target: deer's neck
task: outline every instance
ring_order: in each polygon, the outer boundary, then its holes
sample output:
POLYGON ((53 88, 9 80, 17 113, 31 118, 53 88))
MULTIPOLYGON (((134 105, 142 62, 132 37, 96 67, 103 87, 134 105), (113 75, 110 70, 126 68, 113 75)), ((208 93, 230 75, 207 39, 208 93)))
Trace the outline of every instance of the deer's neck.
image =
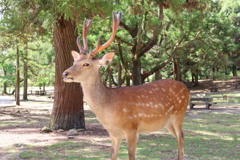
POLYGON ((110 89, 105 86, 106 85, 102 82, 100 73, 99 72, 96 74, 94 74, 94 76, 90 78, 86 81, 81 83, 84 95, 84 99, 94 112, 99 111, 97 110, 102 110, 102 107, 106 106, 107 100, 109 99, 110 93, 110 89))

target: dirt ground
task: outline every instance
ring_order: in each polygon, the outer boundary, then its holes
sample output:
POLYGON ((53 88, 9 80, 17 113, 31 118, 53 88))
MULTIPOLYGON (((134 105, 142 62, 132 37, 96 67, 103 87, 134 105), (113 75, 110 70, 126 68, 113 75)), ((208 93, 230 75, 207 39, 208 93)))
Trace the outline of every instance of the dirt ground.
MULTIPOLYGON (((108 134, 102 127, 99 123, 86 124, 87 130, 85 131, 79 132, 78 136, 68 137, 66 131, 60 132, 55 131, 50 133, 41 133, 40 129, 45 126, 48 126, 50 118, 52 108, 52 104, 53 100, 45 96, 29 96, 29 101, 21 102, 21 106, 15 106, 14 104, 13 97, 5 96, 0 96, 0 159, 5 160, 12 159, 13 155, 16 157, 13 159, 19 159, 13 154, 17 151, 22 151, 25 145, 29 145, 38 146, 49 145, 53 144, 57 142, 64 142, 70 139, 76 141, 93 139, 100 142, 101 144, 101 140, 108 139, 108 134), (5 150, 6 148, 14 152, 6 154, 5 150)), ((219 112, 223 112, 235 114, 240 114, 240 104, 233 104, 231 105, 221 105, 214 107, 209 111, 219 112)), ((205 92, 209 92, 206 86, 211 86, 211 84, 204 84, 204 81, 201 85, 202 87, 192 89, 193 93, 205 92)), ((228 86, 230 82, 225 84, 225 85, 215 82, 214 85, 220 85, 220 89, 223 91, 229 91, 233 89, 233 85, 228 86)), ((90 111, 88 106, 85 106, 85 116, 94 116, 92 112, 90 111)))
POLYGON ((188 88, 190 88, 191 93, 206 93, 210 92, 209 88, 217 88, 219 92, 223 92, 221 93, 237 90, 240 90, 240 80, 238 80, 238 85, 236 90, 236 80, 235 78, 232 78, 228 80, 216 80, 214 81, 210 79, 199 80, 199 85, 193 88, 191 84, 187 84, 188 88))

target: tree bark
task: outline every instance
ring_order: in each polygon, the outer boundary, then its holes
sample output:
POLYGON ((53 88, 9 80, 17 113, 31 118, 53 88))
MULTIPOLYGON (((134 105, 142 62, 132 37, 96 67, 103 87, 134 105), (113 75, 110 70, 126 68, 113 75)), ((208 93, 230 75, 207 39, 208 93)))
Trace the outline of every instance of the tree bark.
POLYGON ((26 48, 26 51, 24 59, 24 72, 23 70, 24 74, 24 83, 23 96, 23 100, 26 100, 24 101, 28 100, 27 96, 28 82, 28 57, 27 59, 28 55, 28 45, 26 48))
POLYGON ((181 70, 180 65, 180 59, 177 57, 178 58, 174 58, 174 64, 173 62, 174 72, 174 79, 178 81, 181 81, 181 73, 180 68, 181 70))
POLYGON ((16 62, 16 78, 15 93, 15 97, 16 105, 20 105, 20 69, 19 65, 20 67, 19 62, 19 56, 20 58, 19 52, 19 48, 17 45, 16 55, 16 59, 17 57, 16 62))
POLYGON ((5 81, 3 85, 3 90, 2 94, 7 94, 7 83, 5 81))
POLYGON ((214 65, 212 68, 212 79, 215 80, 216 79, 216 75, 215 77, 216 73, 216 69, 214 65))
POLYGON ((237 89, 239 85, 238 78, 237 69, 238 69, 236 65, 236 71, 235 78, 236 82, 235 89, 237 89))
POLYGON ((76 24, 72 20, 68 20, 64 19, 64 15, 58 18, 58 19, 55 27, 53 31, 53 36, 55 55, 55 93, 54 98, 53 111, 51 117, 51 129, 63 129, 67 130, 73 128, 85 128, 84 112, 83 107, 83 95, 82 90, 80 84, 74 83, 64 83, 62 80, 62 75, 63 71, 72 65, 73 60, 71 54, 71 50, 77 50, 76 44, 76 40, 77 36, 75 31, 76 29, 76 24))
POLYGON ((235 65, 233 65, 232 69, 232 73, 234 77, 237 75, 237 66, 235 65))
POLYGON ((133 85, 141 85, 142 83, 141 68, 141 63, 140 58, 134 58, 134 56, 132 60, 133 64, 132 73, 132 77, 133 85))
POLYGON ((194 87, 198 86, 199 82, 198 81, 198 73, 196 72, 197 73, 192 73, 193 82, 194 84, 193 85, 194 87))
MULTIPOLYGON (((3 85, 3 90, 2 94, 7 94, 7 82, 4 82, 3 85)), ((5 70, 3 67, 4 76, 8 75, 7 74, 6 68, 5 70)))
POLYGON ((122 74, 122 67, 121 63, 119 63, 118 70, 118 85, 116 86, 121 87, 122 83, 123 83, 122 74))

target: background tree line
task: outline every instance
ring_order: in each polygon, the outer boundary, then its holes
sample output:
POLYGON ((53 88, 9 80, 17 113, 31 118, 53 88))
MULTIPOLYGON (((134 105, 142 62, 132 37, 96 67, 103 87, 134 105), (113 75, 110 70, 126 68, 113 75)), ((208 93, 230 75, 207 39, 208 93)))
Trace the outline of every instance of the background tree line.
POLYGON ((94 48, 99 35, 102 35, 102 42, 107 41, 111 33, 111 11, 123 11, 123 16, 114 43, 98 56, 110 51, 115 51, 116 55, 112 64, 106 68, 102 68, 103 80, 110 87, 116 86, 137 85, 160 79, 171 78, 185 82, 189 81, 194 85, 198 85, 198 79, 204 78, 223 79, 233 76, 237 76, 240 60, 239 55, 240 43, 240 2, 233 0, 228 1, 198 0, 115 0, 110 1, 102 0, 51 0, 1 0, 0 29, 0 65, 0 84, 1 92, 8 94, 15 92, 19 96, 19 86, 24 86, 23 98, 27 100, 27 86, 54 85, 55 89, 53 111, 51 125, 54 129, 84 128, 83 95, 79 84, 64 84, 61 77, 61 73, 72 64, 71 50, 77 50, 76 37, 81 34, 82 23, 85 18, 93 20, 88 37, 90 51, 94 48))

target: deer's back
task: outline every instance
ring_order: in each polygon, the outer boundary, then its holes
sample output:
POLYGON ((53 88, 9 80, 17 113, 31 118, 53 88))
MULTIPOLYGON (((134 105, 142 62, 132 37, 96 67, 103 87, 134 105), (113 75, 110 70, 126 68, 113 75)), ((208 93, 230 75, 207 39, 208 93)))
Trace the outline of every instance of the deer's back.
POLYGON ((180 82, 172 80, 161 80, 138 86, 117 88, 112 90, 113 91, 109 100, 113 106, 109 106, 109 111, 106 118, 112 120, 111 122, 103 123, 109 125, 104 128, 110 128, 119 132, 125 128, 127 130, 130 128, 137 128, 141 132, 145 132, 157 130, 161 128, 168 121, 171 116, 178 116, 183 119, 188 104, 189 98, 189 92, 185 85, 180 82))

